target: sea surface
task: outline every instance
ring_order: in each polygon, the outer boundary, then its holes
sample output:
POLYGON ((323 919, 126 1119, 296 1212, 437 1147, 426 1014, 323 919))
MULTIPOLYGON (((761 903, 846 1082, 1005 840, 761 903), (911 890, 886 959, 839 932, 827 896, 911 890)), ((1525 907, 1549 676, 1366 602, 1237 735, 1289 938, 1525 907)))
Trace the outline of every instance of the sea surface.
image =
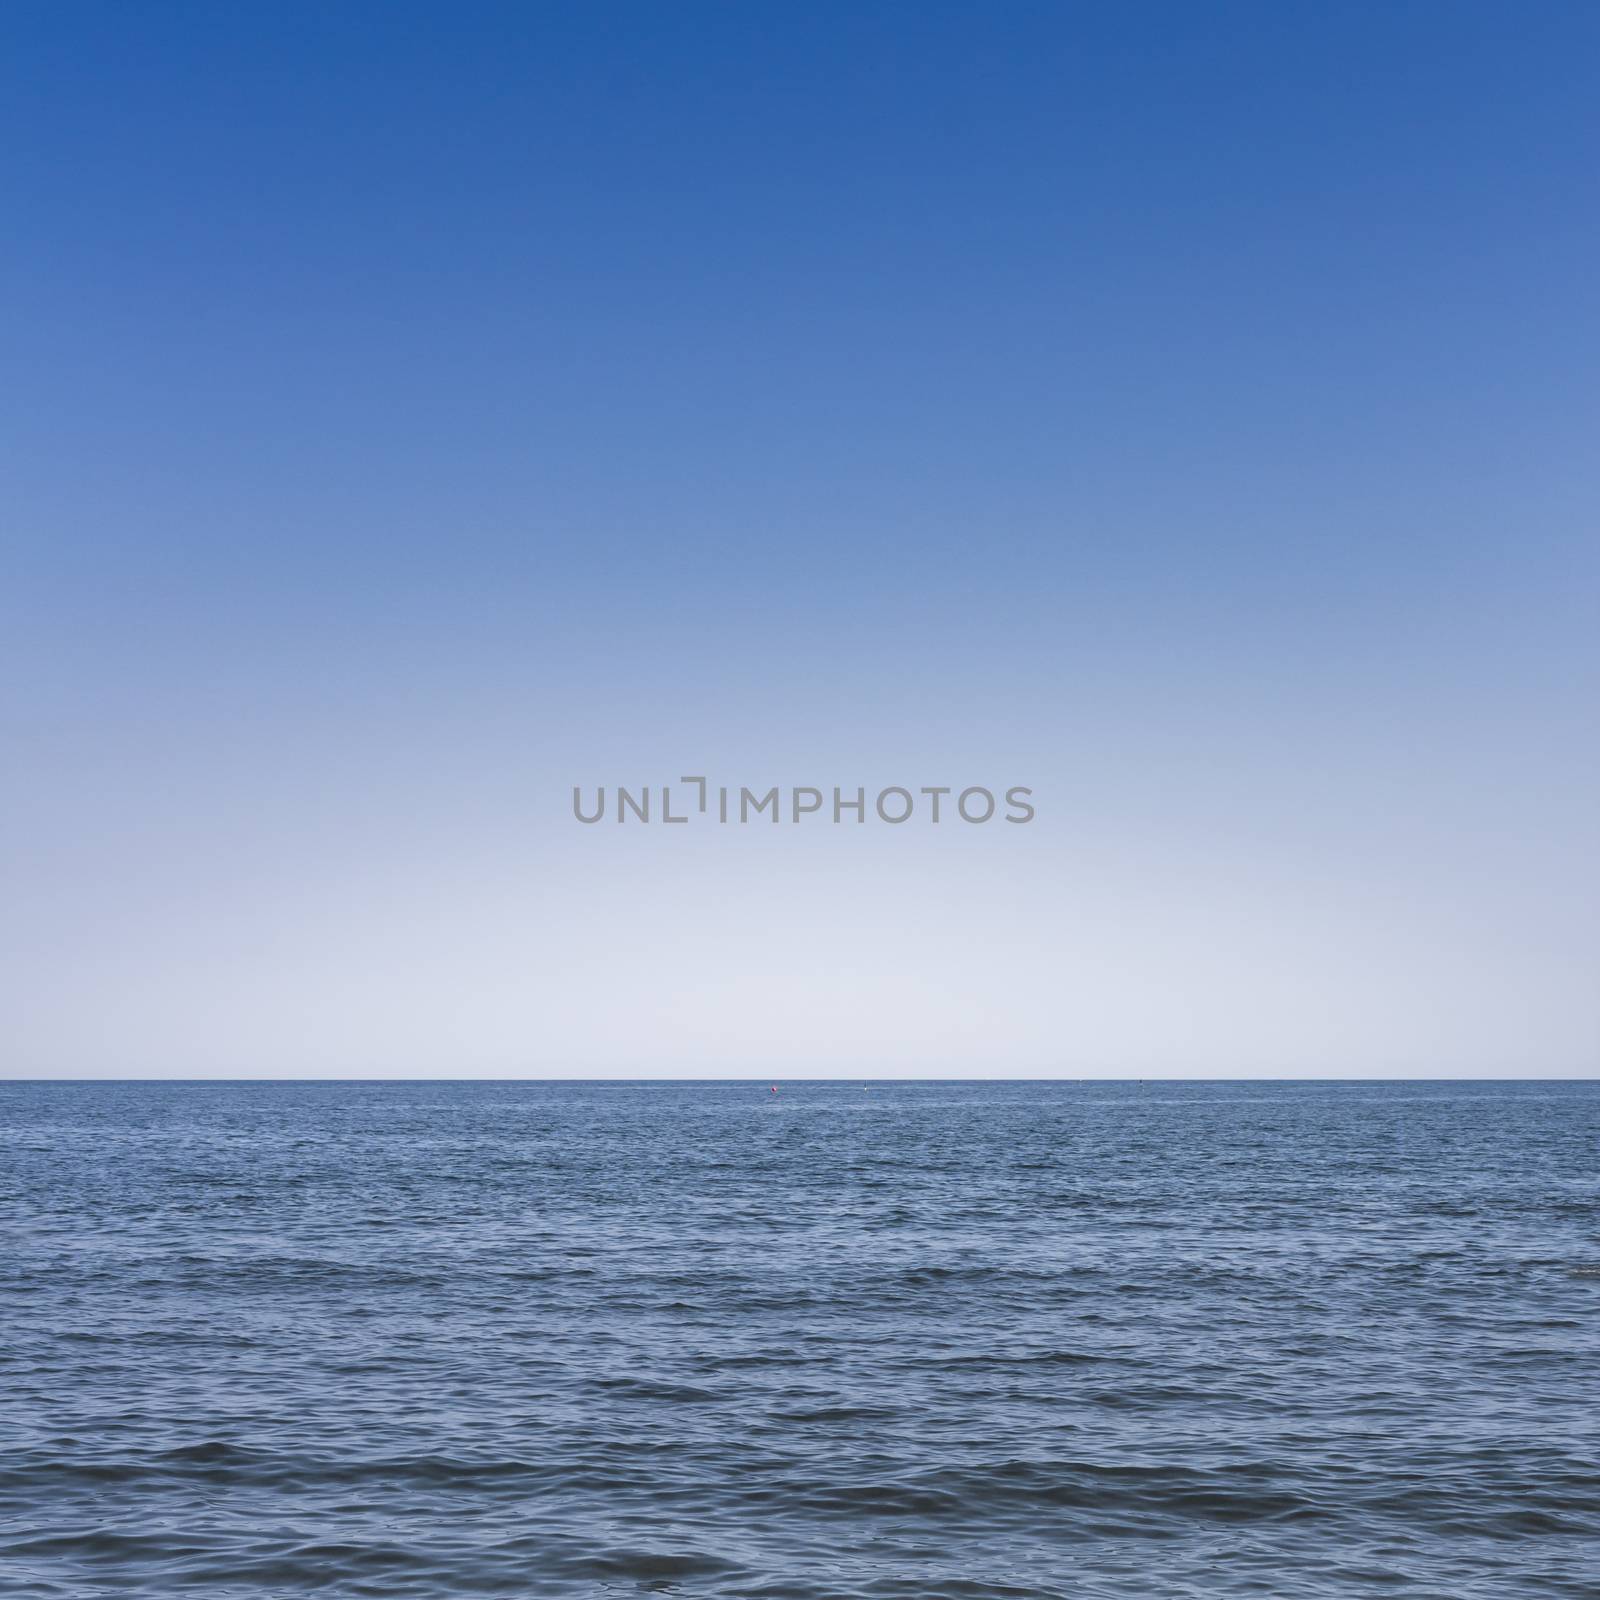
POLYGON ((39 1597, 703 1596, 763 1600, 980 1600, 984 1597, 1593 1597, 1600 1586, 1600 1084, 894 1083, 672 1084, 439 1083, 0 1083, 0 1594, 39 1597))

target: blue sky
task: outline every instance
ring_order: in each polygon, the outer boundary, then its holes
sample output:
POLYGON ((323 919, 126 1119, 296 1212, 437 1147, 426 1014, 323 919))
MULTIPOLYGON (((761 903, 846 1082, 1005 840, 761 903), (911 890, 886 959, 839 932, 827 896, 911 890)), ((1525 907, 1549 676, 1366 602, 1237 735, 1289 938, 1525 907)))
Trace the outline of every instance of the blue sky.
POLYGON ((0 351, 0 701, 8 777, 0 803, 0 1070, 22 1073, 1593 1073, 1598 1058, 1596 426, 1600 17, 1589 5, 687 5, 10 6, 0 20, 0 351), (702 772, 733 783, 1031 783, 1041 815, 1023 831, 701 836, 577 829, 569 787, 702 772))

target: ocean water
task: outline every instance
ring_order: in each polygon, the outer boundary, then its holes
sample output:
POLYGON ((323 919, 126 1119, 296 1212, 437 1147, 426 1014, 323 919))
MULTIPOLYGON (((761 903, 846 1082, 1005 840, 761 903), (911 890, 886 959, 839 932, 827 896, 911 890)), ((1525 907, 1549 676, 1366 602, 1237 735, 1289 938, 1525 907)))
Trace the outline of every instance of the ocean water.
POLYGON ((783 1084, 257 1084, 0 1084, 0 1594, 33 1596, 696 1596, 767 1600, 979 1600, 983 1597, 1595 1596, 1600 1586, 1600 1084, 783 1084))

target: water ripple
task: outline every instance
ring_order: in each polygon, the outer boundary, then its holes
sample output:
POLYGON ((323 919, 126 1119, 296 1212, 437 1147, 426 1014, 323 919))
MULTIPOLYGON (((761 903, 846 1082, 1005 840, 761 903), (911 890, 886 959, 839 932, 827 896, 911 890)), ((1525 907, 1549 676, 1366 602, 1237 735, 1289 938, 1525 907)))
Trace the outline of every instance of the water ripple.
POLYGON ((0 1596, 219 1600, 672 1595, 720 1600, 1017 1600, 1395 1595, 1464 1600, 1592 1595, 1600 1558, 1600 1464, 1594 1444, 1600 1267, 1600 1090, 1594 1085, 891 1085, 684 1085, 0 1085, 0 1596))

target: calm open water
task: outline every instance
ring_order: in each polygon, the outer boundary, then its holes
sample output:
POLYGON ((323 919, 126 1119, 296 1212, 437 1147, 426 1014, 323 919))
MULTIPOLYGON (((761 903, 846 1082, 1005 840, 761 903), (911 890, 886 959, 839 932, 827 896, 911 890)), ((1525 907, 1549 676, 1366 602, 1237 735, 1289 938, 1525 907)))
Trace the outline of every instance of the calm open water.
POLYGON ((1600 1591, 1600 1084, 895 1084, 677 1085, 441 1084, 37 1085, 0 1083, 0 1593, 33 1596, 688 1596, 826 1600, 1010 1596, 1592 1596, 1600 1591))

